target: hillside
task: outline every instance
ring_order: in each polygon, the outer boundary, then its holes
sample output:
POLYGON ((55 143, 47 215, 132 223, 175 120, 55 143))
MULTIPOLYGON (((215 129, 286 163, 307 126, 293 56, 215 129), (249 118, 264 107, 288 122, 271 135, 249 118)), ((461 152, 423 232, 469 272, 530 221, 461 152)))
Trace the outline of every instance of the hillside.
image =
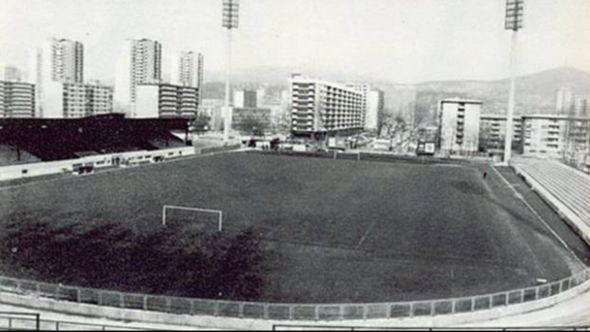
MULTIPOLYGON (((498 114, 505 112, 508 97, 509 79, 505 79, 485 81, 460 80, 452 81, 431 81, 414 84, 400 84, 393 82, 376 81, 368 77, 347 73, 335 73, 328 70, 305 71, 309 75, 337 81, 360 81, 369 83, 385 92, 385 108, 392 113, 401 113, 406 115, 415 114, 417 122, 424 120, 428 121, 433 120, 438 100, 449 97, 464 97, 480 99, 484 102, 483 113, 498 114)), ((517 87, 516 114, 550 113, 554 111, 556 90, 566 85, 576 94, 590 94, 590 73, 570 67, 560 67, 528 75, 517 78, 517 87)), ((256 88, 265 84, 275 88, 287 88, 290 74, 298 70, 291 68, 258 67, 247 70, 237 71, 234 75, 235 87, 243 87, 256 88)), ((224 95, 224 85, 220 82, 223 78, 219 75, 219 81, 212 80, 205 85, 204 94, 205 98, 217 98, 222 99, 224 95)), ((218 77, 211 75, 214 80, 218 77)))
MULTIPOLYGON (((518 77, 516 83, 516 101, 515 110, 516 114, 549 113, 554 112, 556 90, 567 85, 575 94, 590 94, 590 73, 569 67, 560 67, 524 76, 518 77)), ((509 89, 509 78, 491 81, 437 81, 420 83, 416 85, 416 114, 426 119, 432 118, 438 100, 447 97, 454 96, 474 98, 484 101, 483 112, 493 114, 505 113, 509 89)))

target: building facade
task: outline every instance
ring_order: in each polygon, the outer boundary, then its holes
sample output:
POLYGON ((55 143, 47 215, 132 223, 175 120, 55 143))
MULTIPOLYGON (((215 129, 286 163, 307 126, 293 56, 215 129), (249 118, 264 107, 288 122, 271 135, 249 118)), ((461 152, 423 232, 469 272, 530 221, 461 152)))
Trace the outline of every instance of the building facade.
POLYGON ((0 64, 0 81, 15 82, 20 82, 24 81, 24 75, 22 71, 18 68, 14 66, 4 65, 0 64))
POLYGON ((590 117, 590 95, 577 95, 574 99, 574 113, 573 115, 577 117, 590 117))
POLYGON ((135 118, 174 118, 178 117, 187 118, 192 118, 196 117, 198 108, 198 88, 164 83, 158 84, 137 85, 137 99, 135 107, 136 111, 135 118))
POLYGON ((30 118, 34 117, 35 111, 35 87, 33 84, 21 82, 0 81, 0 118, 30 118))
POLYGON ((364 121, 364 110, 363 106, 364 98, 362 93, 350 87, 336 83, 304 77, 300 75, 293 75, 291 79, 291 133, 298 135, 308 135, 322 132, 333 133, 337 132, 362 130, 364 121))
POLYGON ((113 87, 102 85, 97 83, 89 84, 67 83, 56 83, 49 86, 49 96, 59 96, 59 98, 51 98, 46 101, 46 106, 53 110, 53 118, 79 118, 83 117, 110 113, 114 113, 113 106, 113 87))
POLYGON ((590 173, 590 116, 586 116, 582 117, 577 117, 569 118, 566 134, 566 141, 564 155, 564 162, 572 166, 582 170, 587 173, 590 173))
POLYGON ((347 83, 346 86, 351 88, 361 93, 362 97, 361 107, 363 111, 364 115, 362 121, 362 127, 366 129, 366 114, 370 111, 368 110, 369 102, 369 94, 371 90, 371 88, 369 84, 361 83, 347 83))
POLYGON ((378 126, 379 116, 382 112, 384 108, 384 92, 380 90, 370 90, 367 94, 366 110, 365 117, 364 128, 367 130, 377 130, 378 126))
POLYGON ((568 116, 561 115, 527 115, 522 117, 523 127, 523 155, 560 159, 563 158, 566 144, 568 125, 568 116))
POLYGON ((113 87, 109 86, 102 85, 97 82, 85 85, 87 110, 90 115, 98 115, 112 113, 114 112, 113 105, 113 97, 114 91, 113 87))
POLYGON ((155 84, 161 83, 162 50, 161 44, 157 41, 146 39, 141 39, 137 40, 127 40, 121 52, 117 65, 117 74, 115 82, 115 93, 114 97, 116 106, 121 109, 130 117, 135 117, 135 107, 138 85, 155 84))
POLYGON ((55 103, 61 96, 61 88, 63 83, 72 84, 82 84, 84 77, 84 48, 81 42, 65 39, 60 39, 54 38, 44 43, 32 54, 30 74, 30 82, 36 85, 36 116, 44 118, 59 118, 63 110, 54 108, 55 103))
POLYGON ((258 92, 251 90, 238 90, 234 91, 233 98, 233 106, 236 108, 254 108, 258 107, 258 92))
MULTIPOLYGON (((480 122, 479 150, 492 153, 503 153, 507 126, 506 116, 498 115, 480 115, 480 122)), ((512 149, 520 150, 522 144, 522 117, 515 117, 513 120, 513 130, 512 149)))
POLYGON ((441 100, 438 107, 439 121, 439 134, 440 140, 439 147, 441 152, 446 155, 452 155, 456 154, 463 155, 468 155, 476 153, 479 148, 480 115, 482 106, 482 101, 454 98, 450 99, 441 100))
POLYGON ((572 89, 569 87, 565 86, 558 89, 556 93, 555 104, 555 114, 570 114, 573 103, 574 97, 572 89))

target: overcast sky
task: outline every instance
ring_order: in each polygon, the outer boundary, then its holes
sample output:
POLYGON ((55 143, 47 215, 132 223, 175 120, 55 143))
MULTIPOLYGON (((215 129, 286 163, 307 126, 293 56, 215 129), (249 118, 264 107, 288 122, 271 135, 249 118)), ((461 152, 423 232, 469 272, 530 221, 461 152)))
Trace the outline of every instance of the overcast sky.
MULTIPOLYGON (((505 0, 240 0, 240 27, 234 34, 234 67, 279 66, 297 67, 302 73, 311 68, 323 68, 336 71, 354 71, 361 75, 405 83, 444 79, 493 79, 507 76, 510 33, 503 29, 505 0)), ((225 33, 221 26, 221 0, 0 0, 0 61, 28 69, 29 53, 44 40, 53 36, 81 41, 85 47, 85 77, 113 81, 117 54, 125 38, 151 38, 161 41, 165 53, 181 49, 200 51, 205 55, 206 72, 224 70, 225 33)), ((590 72, 590 0, 526 0, 524 28, 520 34, 520 73, 529 73, 567 64, 590 72)))

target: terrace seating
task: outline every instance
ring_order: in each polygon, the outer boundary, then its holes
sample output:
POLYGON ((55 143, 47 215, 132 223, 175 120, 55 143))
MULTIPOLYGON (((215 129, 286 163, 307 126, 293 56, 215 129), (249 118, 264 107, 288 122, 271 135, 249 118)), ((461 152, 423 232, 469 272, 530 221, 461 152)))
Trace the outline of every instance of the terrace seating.
POLYGON ((4 144, 0 144, 0 166, 4 166, 18 164, 31 163, 40 161, 40 159, 26 151, 17 151, 16 147, 10 145, 4 144))
POLYGON ((1 119, 0 124, 0 143, 26 152, 30 155, 38 157, 36 161, 51 161, 77 158, 80 152, 102 154, 141 150, 155 150, 167 147, 177 147, 185 144, 170 132, 174 130, 185 130, 187 126, 186 120, 180 119, 126 119, 121 116, 109 115, 77 119, 1 119))
POLYGON ((584 223, 590 228, 590 176, 557 161, 553 160, 545 160, 525 158, 515 159, 515 166, 529 176, 555 197, 584 223))

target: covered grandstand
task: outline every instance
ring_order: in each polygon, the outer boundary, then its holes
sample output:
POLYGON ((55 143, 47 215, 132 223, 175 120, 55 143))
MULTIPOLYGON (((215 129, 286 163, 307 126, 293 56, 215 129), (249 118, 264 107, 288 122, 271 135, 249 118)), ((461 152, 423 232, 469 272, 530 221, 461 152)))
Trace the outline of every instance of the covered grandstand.
POLYGON ((78 158, 83 156, 142 150, 154 150, 184 146, 186 142, 171 132, 184 132, 188 138, 188 124, 186 119, 126 119, 123 114, 108 114, 76 119, 0 119, 0 165, 27 163, 39 161, 52 161, 78 158))

